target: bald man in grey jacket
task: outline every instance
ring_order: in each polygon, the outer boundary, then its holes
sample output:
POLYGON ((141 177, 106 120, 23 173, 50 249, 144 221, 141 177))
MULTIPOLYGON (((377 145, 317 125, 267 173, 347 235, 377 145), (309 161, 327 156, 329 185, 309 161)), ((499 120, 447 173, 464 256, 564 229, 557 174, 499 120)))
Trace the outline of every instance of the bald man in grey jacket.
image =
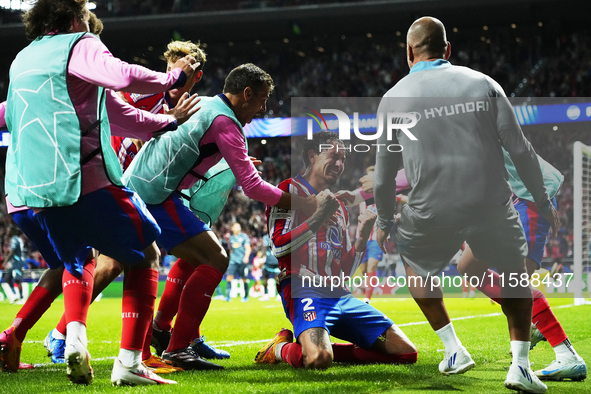
MULTIPOLYGON (((445 308, 441 287, 429 280, 441 272, 466 240, 476 255, 507 277, 527 277, 524 262, 527 246, 519 218, 513 206, 501 146, 508 151, 520 176, 531 193, 541 213, 552 223, 553 231, 557 232, 559 220, 545 188, 535 151, 523 135, 512 109, 501 87, 490 77, 465 67, 453 66, 448 61, 451 50, 443 24, 435 18, 423 17, 414 22, 407 33, 407 57, 411 72, 384 95, 377 112, 411 114, 397 118, 399 123, 408 123, 408 117, 417 121, 411 130, 398 129, 394 135, 383 134, 377 143, 402 144, 402 152, 377 151, 374 192, 378 213, 378 242, 382 248, 394 222, 395 204, 395 174, 403 166, 412 189, 408 204, 403 207, 395 238, 409 277, 422 278, 410 286, 411 293, 445 346, 445 357, 438 368, 444 374, 462 373, 474 367, 474 362, 457 337, 445 308)), ((545 393, 547 387, 535 377, 528 360, 532 303, 532 293, 526 281, 506 282, 501 292, 501 304, 508 321, 514 359, 505 382, 507 388, 535 393, 545 393)))

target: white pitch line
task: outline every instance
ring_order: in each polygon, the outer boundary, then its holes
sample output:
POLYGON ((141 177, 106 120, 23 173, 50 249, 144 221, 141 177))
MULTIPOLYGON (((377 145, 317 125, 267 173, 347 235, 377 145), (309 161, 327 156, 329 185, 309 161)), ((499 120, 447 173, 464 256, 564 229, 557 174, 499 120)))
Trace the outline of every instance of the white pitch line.
MULTIPOLYGON (((91 358, 91 361, 99 361, 112 360, 116 358, 116 357, 112 356, 114 357, 91 358)), ((55 365, 57 364, 51 363, 40 363, 38 364, 33 364, 35 368, 39 367, 43 367, 48 366, 55 365)), ((51 369, 49 370, 45 370, 48 371, 59 371, 59 369, 51 369)))
MULTIPOLYGON (((89 340, 88 343, 101 343, 105 344, 120 343, 120 341, 104 341, 106 340, 100 341, 95 341, 89 340)), ((23 343, 44 343, 44 341, 32 340, 25 340, 27 341, 23 341, 23 343)))
POLYGON ((567 308, 572 307, 577 305, 571 304, 565 304, 567 305, 563 305, 554 307, 551 308, 556 309, 563 308, 567 308))
MULTIPOLYGON (((460 317, 456 318, 452 318, 451 321, 464 320, 478 318, 486 317, 499 316, 503 314, 501 313, 492 313, 490 314, 476 315, 460 317)), ((422 325, 430 323, 426 320, 424 321, 399 324, 398 327, 412 326, 417 325, 422 325)))
POLYGON ((265 343, 271 340, 272 339, 265 339, 261 340, 243 341, 232 341, 224 343, 218 343, 212 342, 212 345, 214 345, 217 347, 230 347, 242 345, 252 344, 261 343, 265 343))
MULTIPOLYGON (((211 345, 218 347, 230 347, 268 342, 271 339, 263 339, 261 340, 239 341, 231 341, 211 342, 211 345)), ((490 317, 501 316, 503 313, 493 313, 489 314, 483 314, 452 318, 451 321, 456 321, 490 317)), ((398 327, 414 326, 428 324, 428 321, 413 322, 398 324, 398 327)), ((116 357, 106 357, 104 358, 98 358, 92 360, 98 361, 114 359, 116 357)), ((565 308, 574 307, 574 304, 569 304, 567 305, 558 306, 554 308, 565 308)), ((115 343, 119 343, 119 341, 100 341, 97 343, 103 343, 108 344, 115 343)), ((42 343, 45 341, 24 341, 24 343, 42 343)), ((41 366, 54 365, 49 363, 47 364, 34 364, 36 367, 41 366)), ((92 343, 92 341, 88 341, 88 343, 92 343)))

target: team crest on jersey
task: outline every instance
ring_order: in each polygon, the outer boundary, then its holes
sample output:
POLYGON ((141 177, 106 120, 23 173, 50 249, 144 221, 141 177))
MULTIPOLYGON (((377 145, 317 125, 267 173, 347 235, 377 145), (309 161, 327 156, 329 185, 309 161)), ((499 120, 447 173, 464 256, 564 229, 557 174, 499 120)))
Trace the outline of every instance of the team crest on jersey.
POLYGON ((341 248, 342 246, 339 228, 335 226, 331 225, 330 224, 327 233, 327 238, 333 248, 341 248))
POLYGON ((303 315, 304 320, 310 322, 315 320, 317 316, 315 311, 310 311, 312 312, 305 312, 303 315))

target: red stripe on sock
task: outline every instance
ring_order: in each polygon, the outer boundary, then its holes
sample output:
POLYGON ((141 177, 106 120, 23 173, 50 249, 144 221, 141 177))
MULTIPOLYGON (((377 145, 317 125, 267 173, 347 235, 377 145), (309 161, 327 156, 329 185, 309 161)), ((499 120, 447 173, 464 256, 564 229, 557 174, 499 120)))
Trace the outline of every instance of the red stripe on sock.
POLYGON ((534 288, 533 293, 534 298, 533 303, 532 321, 548 341, 552 347, 556 346, 566 340, 567 336, 556 317, 553 313, 547 300, 542 292, 534 288))
POLYGON ((174 330, 167 350, 172 351, 187 347, 190 343, 198 334, 200 325, 209 307, 211 300, 216 288, 222 279, 223 273, 212 267, 207 265, 201 265, 196 268, 183 289, 180 300, 178 314, 174 330))
POLYGON ((96 267, 96 262, 92 259, 88 259, 85 264, 81 278, 77 278, 64 269, 62 282, 65 312, 65 318, 66 324, 76 321, 86 324, 88 309, 91 303, 94 280, 94 271, 96 267))
POLYGON ((163 293, 159 303, 156 324, 161 330, 168 331, 172 330, 172 321, 177 313, 182 292, 187 282, 195 270, 195 268, 187 262, 179 258, 168 273, 163 293))
POLYGON ((282 347, 281 352, 281 358, 289 364, 295 368, 301 368, 303 365, 303 357, 301 347, 301 345, 297 343, 287 343, 282 347))
POLYGON ((29 296, 26 302, 16 315, 15 323, 12 324, 16 326, 15 333, 18 340, 22 342, 30 328, 33 327, 40 318, 47 310, 56 297, 50 292, 42 286, 36 286, 29 296))
POLYGON ((121 348, 131 350, 142 350, 153 314, 155 300, 157 295, 158 283, 158 271, 150 268, 145 269, 132 269, 128 273, 125 281, 122 304, 122 331, 121 348))

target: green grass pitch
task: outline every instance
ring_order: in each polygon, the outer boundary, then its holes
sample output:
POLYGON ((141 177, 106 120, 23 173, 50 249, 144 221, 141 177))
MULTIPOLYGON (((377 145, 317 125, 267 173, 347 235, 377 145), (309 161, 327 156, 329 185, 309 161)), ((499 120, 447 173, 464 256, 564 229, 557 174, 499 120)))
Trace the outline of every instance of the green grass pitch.
MULTIPOLYGON (((59 298, 28 335, 23 346, 21 361, 37 364, 36 370, 0 374, 0 393, 53 393, 70 392, 75 389, 77 393, 117 392, 150 393, 339 393, 457 393, 508 393, 503 384, 510 361, 507 323, 498 305, 492 305, 488 299, 479 298, 467 300, 454 298, 445 300, 458 335, 477 363, 475 368, 463 375, 447 377, 439 375, 437 367, 443 356, 441 343, 412 299, 376 299, 372 304, 399 324, 419 349, 419 359, 416 365, 352 365, 336 364, 327 371, 295 370, 286 364, 268 366, 254 364, 253 359, 260 347, 282 327, 289 325, 279 302, 273 301, 263 303, 254 298, 245 304, 236 299, 229 303, 213 301, 210 310, 203 323, 202 330, 208 341, 229 351, 232 359, 219 362, 227 368, 223 371, 209 372, 181 372, 165 376, 177 381, 178 385, 125 388, 112 387, 110 381, 112 358, 118 353, 121 325, 120 315, 121 301, 115 298, 105 298, 91 306, 88 321, 89 350, 92 356, 95 379, 91 385, 74 387, 67 381, 64 365, 52 365, 41 343, 49 330, 54 327, 63 311, 63 301, 59 298)), ((550 299, 551 305, 579 354, 589 362, 591 361, 591 306, 571 306, 572 299, 550 299)), ((582 382, 548 382, 549 393, 591 393, 590 380, 582 382)), ((542 342, 529 354, 535 371, 554 360, 554 353, 547 342, 542 342)), ((0 325, 3 329, 9 325, 20 307, 0 301, 0 325)))

